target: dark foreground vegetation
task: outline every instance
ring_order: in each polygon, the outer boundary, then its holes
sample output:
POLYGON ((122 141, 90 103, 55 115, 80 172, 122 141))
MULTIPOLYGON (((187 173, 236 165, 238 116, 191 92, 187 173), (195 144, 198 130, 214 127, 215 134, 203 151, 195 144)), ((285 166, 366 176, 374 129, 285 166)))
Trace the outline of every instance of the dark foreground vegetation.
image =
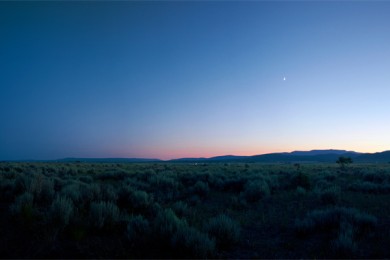
POLYGON ((350 165, 342 168, 335 164, 290 164, 280 165, 211 163, 207 164, 161 163, 123 164, 92 163, 0 163, 0 257, 7 258, 264 258, 390 258, 390 165, 350 165))

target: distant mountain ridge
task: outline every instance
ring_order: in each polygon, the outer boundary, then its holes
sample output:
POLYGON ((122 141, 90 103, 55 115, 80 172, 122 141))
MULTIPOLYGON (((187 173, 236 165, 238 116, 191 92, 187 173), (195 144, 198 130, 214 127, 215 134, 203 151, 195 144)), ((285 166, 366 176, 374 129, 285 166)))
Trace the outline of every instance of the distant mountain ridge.
POLYGON ((350 157, 355 158, 362 154, 354 151, 341 150, 329 149, 327 150, 320 150, 300 151, 273 153, 257 155, 249 156, 237 156, 231 155, 219 156, 207 158, 182 158, 170 160, 172 162, 224 162, 228 161, 239 162, 255 162, 272 163, 295 162, 335 162, 341 155, 350 157))
POLYGON ((351 153, 360 154, 360 153, 353 151, 341 150, 333 149, 330 149, 326 150, 319 150, 301 151, 294 151, 289 154, 294 155, 299 155, 297 156, 306 155, 315 155, 332 154, 337 154, 341 155, 347 153, 351 153))
POLYGON ((369 153, 362 154, 353 160, 357 161, 355 162, 368 163, 390 163, 390 151, 383 151, 385 152, 369 153))
POLYGON ((332 149, 326 149, 324 150, 296 151, 290 152, 272 153, 249 156, 244 156, 226 155, 207 158, 202 157, 196 158, 181 158, 168 160, 164 160, 148 158, 66 158, 54 161, 61 162, 88 162, 117 163, 131 163, 154 162, 189 162, 193 163, 200 162, 198 163, 213 162, 248 162, 271 163, 287 163, 302 162, 313 163, 317 162, 324 163, 333 163, 341 156, 351 157, 355 163, 390 163, 390 151, 379 152, 375 153, 361 153, 353 151, 332 149))
POLYGON ((115 163, 136 162, 152 162, 163 161, 159 159, 141 158, 63 158, 65 159, 60 159, 55 161, 62 162, 96 162, 115 163))

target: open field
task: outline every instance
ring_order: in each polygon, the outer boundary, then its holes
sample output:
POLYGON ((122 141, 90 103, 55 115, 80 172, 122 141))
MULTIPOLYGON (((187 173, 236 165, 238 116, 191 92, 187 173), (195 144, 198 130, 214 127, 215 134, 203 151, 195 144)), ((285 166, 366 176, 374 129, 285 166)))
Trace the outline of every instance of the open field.
POLYGON ((390 164, 374 165, 350 165, 344 169, 335 164, 274 164, 214 163, 202 164, 180 163, 142 163, 138 164, 88 163, 7 163, 0 163, 0 257, 5 258, 67 258, 229 258, 381 258, 390 256, 390 164))

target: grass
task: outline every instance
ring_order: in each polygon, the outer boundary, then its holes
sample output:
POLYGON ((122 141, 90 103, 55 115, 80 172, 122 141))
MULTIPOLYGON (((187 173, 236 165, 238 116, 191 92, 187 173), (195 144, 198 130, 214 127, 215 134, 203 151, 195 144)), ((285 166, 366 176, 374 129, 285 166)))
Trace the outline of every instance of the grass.
POLYGON ((84 163, 12 163, 2 162, 0 166, 0 228, 2 232, 0 239, 0 257, 5 258, 389 258, 390 250, 386 245, 390 242, 390 227, 388 202, 390 198, 390 165, 350 165, 343 171, 335 164, 302 164, 298 167, 293 164, 217 163, 202 164, 180 163, 142 163, 138 164, 84 163))

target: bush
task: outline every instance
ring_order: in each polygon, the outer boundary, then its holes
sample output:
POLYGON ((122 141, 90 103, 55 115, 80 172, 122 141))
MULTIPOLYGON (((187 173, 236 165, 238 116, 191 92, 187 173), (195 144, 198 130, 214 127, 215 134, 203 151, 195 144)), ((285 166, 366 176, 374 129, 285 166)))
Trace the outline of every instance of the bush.
POLYGON ((319 192, 318 195, 322 203, 327 205, 328 204, 333 204, 331 205, 337 204, 340 198, 340 189, 339 187, 333 186, 334 187, 330 187, 324 190, 319 192))
POLYGON ((11 213, 15 215, 20 216, 23 218, 31 218, 33 214, 33 205, 34 197, 31 193, 27 192, 25 192, 17 197, 15 201, 10 207, 11 213))
POLYGON ((95 183, 91 183, 93 184, 82 186, 85 187, 81 189, 81 193, 83 196, 83 198, 88 198, 89 201, 97 201, 102 200, 102 197, 101 186, 95 183))
POLYGON ((180 225, 184 225, 184 221, 180 220, 176 215, 171 209, 167 209, 158 213, 158 214, 154 222, 154 230, 157 236, 164 240, 171 238, 177 231, 179 229, 180 225))
POLYGON ((179 202, 175 202, 172 206, 172 208, 176 215, 182 218, 183 217, 187 216, 190 211, 188 204, 182 201, 177 201, 179 202))
POLYGON ((248 182, 245 186, 245 190, 240 194, 249 202, 256 202, 265 197, 269 195, 270 195, 270 190, 269 186, 267 182, 261 179, 262 180, 257 180, 252 182, 248 182))
POLYGON ((331 182, 335 181, 337 177, 336 174, 332 173, 328 174, 327 173, 324 177, 325 180, 329 182, 331 182))
POLYGON ((96 184, 90 184, 80 183, 78 186, 78 190, 80 198, 80 199, 77 204, 75 202, 75 205, 83 214, 87 212, 90 207, 90 204, 94 201, 101 201, 102 199, 102 193, 100 189, 100 185, 96 184))
POLYGON ((141 191, 137 190, 132 192, 130 198, 131 206, 135 209, 139 210, 142 209, 146 209, 153 201, 153 200, 149 195, 149 194, 144 191, 141 191))
POLYGON ((132 216, 129 221, 127 225, 127 230, 126 235, 128 239, 132 242, 141 241, 145 241, 145 238, 149 235, 150 231, 150 228, 149 221, 142 216, 140 215, 136 215, 138 216, 132 216))
POLYGON ((359 192, 377 194, 386 194, 390 193, 390 184, 384 184, 386 183, 380 184, 374 183, 367 181, 360 181, 362 182, 358 182, 351 184, 348 188, 349 190, 359 192))
POLYGON ((221 174, 217 173, 213 173, 215 174, 210 175, 210 177, 208 181, 209 185, 215 190, 217 190, 219 191, 223 189, 225 185, 225 177, 221 174))
POLYGON ((302 188, 304 187, 298 186, 296 190, 297 194, 303 196, 301 195, 305 195, 307 193, 306 189, 302 188))
POLYGON ((47 178, 43 180, 42 185, 41 191, 38 197, 39 201, 45 205, 50 205, 52 202, 55 196, 54 183, 53 181, 47 178))
POLYGON ((336 258, 349 258, 355 254, 357 247, 355 240, 356 236, 365 235, 367 232, 375 227, 377 223, 377 219, 369 214, 364 213, 352 208, 346 208, 336 207, 331 209, 321 210, 316 210, 309 212, 303 220, 297 220, 295 226, 300 235, 308 235, 314 233, 323 232, 329 234, 326 236, 336 258), (334 233, 338 234, 335 239, 331 240, 334 233))
POLYGON ((189 226, 185 220, 179 219, 171 209, 167 209, 160 212, 153 223, 153 229, 154 233, 157 237, 157 242, 163 251, 162 253, 168 254, 168 257, 193 258, 204 258, 213 254, 215 246, 215 242, 209 238, 206 234, 202 233, 194 228, 189 226))
POLYGON ((187 225, 181 225, 173 236, 171 240, 171 244, 172 248, 175 252, 175 257, 186 258, 205 258, 214 255, 215 247, 215 241, 209 238, 207 234, 205 234, 194 228, 187 225))
POLYGON ((224 185, 223 189, 224 191, 228 191, 237 192, 238 193, 243 191, 246 184, 247 180, 242 178, 235 177, 230 179, 229 179, 224 182, 224 185))
POLYGON ((172 174, 169 172, 165 172, 167 173, 161 173, 157 175, 152 176, 149 180, 150 185, 152 189, 156 199, 160 202, 165 202, 170 201, 175 199, 179 193, 180 187, 179 183, 176 180, 176 179, 170 176, 166 176, 165 174, 172 174))
POLYGON ((324 179, 320 179, 315 183, 314 188, 314 190, 318 191, 322 191, 334 186, 335 185, 330 182, 324 179))
POLYGON ((149 209, 153 202, 153 198, 149 196, 149 194, 144 191, 137 190, 133 190, 132 188, 128 186, 123 186, 119 193, 118 199, 118 203, 120 207, 127 210, 132 213, 145 213, 149 209))
POLYGON ((372 229, 376 226, 377 222, 377 218, 366 213, 361 212, 353 208, 336 207, 323 210, 314 210, 308 213, 304 219, 297 219, 295 223, 296 230, 301 234, 305 235, 316 232, 328 232, 335 229, 339 228, 342 220, 351 223, 357 231, 362 232, 372 229))
POLYGON ((114 225, 119 220, 120 216, 120 212, 117 206, 111 202, 99 201, 101 202, 95 202, 91 203, 90 208, 90 223, 91 223, 93 227, 99 228, 108 227, 114 225))
POLYGON ((153 175, 149 180, 150 184, 155 187, 164 192, 169 192, 178 188, 178 182, 173 178, 169 176, 166 176, 162 173, 158 175, 153 175))
POLYGON ((85 183, 88 184, 92 183, 93 182, 93 178, 90 176, 81 176, 79 179, 80 181, 85 183))
POLYGON ((61 193, 60 191, 61 196, 67 197, 71 199, 72 200, 74 204, 78 205, 83 199, 82 194, 81 195, 79 184, 74 182, 71 182, 71 183, 62 188, 61 193))
POLYGON ((45 177, 41 174, 37 174, 32 178, 29 188, 28 186, 28 191, 32 193, 35 197, 39 197, 42 190, 43 181, 45 177))
POLYGON ((308 175, 301 172, 299 172, 293 176, 292 183, 294 187, 296 187, 300 186, 306 189, 306 190, 310 190, 311 186, 311 184, 310 179, 308 175))
POLYGON ((117 201, 118 197, 118 195, 114 188, 110 185, 102 185, 100 191, 101 189, 101 199, 105 201, 110 201, 114 203, 117 201))
POLYGON ((103 181, 118 181, 123 180, 125 179, 127 175, 126 172, 121 171, 117 172, 119 171, 116 169, 106 169, 105 172, 93 175, 94 178, 103 181))
POLYGON ((230 204, 232 209, 237 210, 247 210, 249 205, 247 201, 240 196, 231 196, 229 205, 230 204))
POLYGON ((29 192, 29 189, 31 185, 32 180, 30 176, 28 176, 25 174, 20 174, 15 177, 14 190, 15 194, 22 194, 25 192, 29 192))
POLYGON ((3 178, 0 181, 0 201, 10 203, 14 200, 15 195, 14 194, 14 183, 15 181, 11 179, 7 179, 3 178))
POLYGON ((216 238, 217 246, 221 248, 228 248, 235 243, 239 242, 240 234, 240 228, 239 224, 232 219, 227 216, 222 214, 209 220, 205 228, 205 229, 211 237, 216 238))
POLYGON ((74 207, 72 202, 70 198, 59 196, 57 196, 55 200, 53 202, 50 208, 50 217, 52 221, 55 225, 58 225, 63 227, 69 224, 70 219, 74 212, 74 207))
POLYGON ((350 223, 346 221, 342 221, 338 235, 338 237, 332 242, 332 246, 333 250, 338 257, 343 258, 349 258, 356 252, 357 248, 356 242, 354 240, 354 228, 350 223))
POLYGON ((206 197, 208 194, 210 190, 208 184, 202 181, 197 181, 193 187, 193 189, 192 189, 195 194, 201 197, 206 197))
POLYGON ((54 187, 55 191, 60 191, 65 185, 65 181, 63 179, 56 177, 54 178, 53 179, 54 183, 54 187))

